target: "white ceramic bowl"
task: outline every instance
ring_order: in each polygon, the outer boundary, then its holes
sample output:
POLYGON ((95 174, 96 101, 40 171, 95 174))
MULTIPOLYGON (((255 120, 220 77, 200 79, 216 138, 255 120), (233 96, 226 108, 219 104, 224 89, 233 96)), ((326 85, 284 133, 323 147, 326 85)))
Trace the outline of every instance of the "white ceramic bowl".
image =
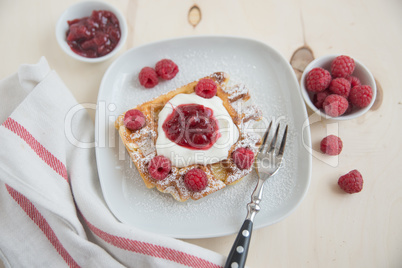
POLYGON ((62 50, 70 56, 78 60, 85 62, 90 62, 92 63, 104 61, 114 56, 121 48, 124 44, 127 38, 127 24, 125 19, 121 12, 116 8, 109 4, 105 2, 99 1, 88 1, 84 2, 79 2, 73 5, 66 10, 60 17, 56 25, 56 38, 62 50), (67 21, 71 20, 90 16, 93 10, 105 10, 113 12, 116 16, 119 21, 120 31, 121 29, 121 37, 116 47, 109 53, 101 57, 93 58, 89 58, 81 56, 75 53, 69 46, 66 41, 66 33, 69 27, 67 21))
POLYGON ((352 57, 354 59, 356 66, 354 71, 352 75, 358 77, 360 80, 362 85, 368 85, 372 88, 373 92, 373 97, 370 103, 367 107, 358 109, 354 108, 350 113, 336 117, 331 117, 327 115, 324 111, 317 108, 313 103, 313 99, 314 93, 307 90, 305 86, 305 82, 307 75, 312 68, 320 67, 330 71, 331 62, 339 55, 328 55, 316 59, 311 62, 305 69, 302 75, 300 83, 301 92, 304 99, 307 105, 315 112, 319 114, 323 117, 328 119, 339 120, 347 120, 354 119, 364 114, 371 108, 375 101, 377 92, 375 80, 373 76, 367 68, 359 61, 352 57))

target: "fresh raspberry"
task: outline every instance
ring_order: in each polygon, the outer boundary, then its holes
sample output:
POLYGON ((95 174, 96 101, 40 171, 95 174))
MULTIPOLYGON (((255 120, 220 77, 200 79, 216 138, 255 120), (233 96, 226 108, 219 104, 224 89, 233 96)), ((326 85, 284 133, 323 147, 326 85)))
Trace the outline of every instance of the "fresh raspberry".
POLYGON ((361 86, 356 86, 351 89, 349 97, 350 102, 355 106, 359 108, 363 108, 368 106, 369 105, 371 101, 373 96, 373 92, 371 87, 367 85, 363 85, 361 86))
POLYGON ((178 67, 172 60, 168 59, 163 59, 159 61, 158 61, 155 66, 155 70, 158 76, 166 80, 170 80, 176 76, 176 75, 179 71, 178 67))
POLYGON ((330 135, 324 138, 323 138, 320 144, 320 149, 324 154, 333 155, 338 155, 341 153, 343 146, 342 140, 338 137, 334 135, 330 135))
POLYGON ((232 158, 234 162, 239 169, 249 169, 252 165, 254 161, 254 154, 250 149, 244 148, 239 148, 232 153, 232 158))
POLYGON ((323 103, 325 99, 331 93, 327 90, 324 90, 324 91, 316 93, 313 98, 313 102, 315 106, 319 109, 322 109, 323 107, 323 103))
POLYGON ((139 74, 139 78, 140 84, 146 88, 152 88, 158 84, 159 83, 158 78, 158 76, 154 69, 153 69, 150 67, 143 67, 139 74))
POLYGON ((197 84, 194 89, 196 94, 201 97, 209 99, 216 95, 217 90, 217 86, 213 79, 205 78, 200 80, 199 80, 197 84))
POLYGON ((353 170, 348 173, 340 177, 338 181, 338 185, 339 185, 341 189, 350 194, 357 193, 361 191, 363 187, 363 180, 362 176, 360 172, 356 170, 353 170))
POLYGON ((353 110, 353 105, 348 99, 348 105, 349 103, 348 107, 343 115, 345 115, 350 114, 353 110))
POLYGON ((325 90, 329 85, 331 81, 331 76, 329 72, 323 68, 317 67, 318 68, 314 68, 307 74, 306 81, 306 86, 307 90, 314 92, 320 92, 325 90))
POLYGON ((350 57, 348 56, 343 55, 336 57, 331 64, 331 71, 332 77, 336 78, 337 77, 341 77, 345 78, 353 73, 353 72, 355 68, 355 64, 354 60, 350 57))
POLYGON ((343 78, 336 78, 332 80, 329 86, 329 89, 332 93, 340 95, 346 98, 348 98, 351 89, 351 85, 350 83, 347 79, 343 78))
POLYGON ((336 117, 341 115, 344 114, 347 109, 349 105, 349 104, 346 98, 336 94, 332 94, 325 98, 325 99, 323 103, 323 108, 326 114, 332 117, 336 117))
POLYGON ((141 129, 145 124, 146 123, 146 119, 143 113, 140 111, 136 109, 133 109, 126 112, 124 118, 124 124, 126 127, 127 128, 134 131, 137 130, 141 129))
POLYGON ((169 159, 164 156, 160 155, 158 155, 151 159, 148 166, 148 170, 151 177, 157 180, 162 180, 166 178, 169 173, 171 169, 171 163, 169 159))
POLYGON ((208 179, 206 174, 202 169, 198 168, 196 168, 189 170, 184 176, 184 182, 187 188, 191 191, 195 192, 199 192, 203 190, 207 187, 208 183, 208 179))
POLYGON ((351 86, 351 88, 352 88, 356 86, 360 86, 361 84, 361 82, 359 78, 355 76, 348 76, 346 79, 350 82, 351 86))

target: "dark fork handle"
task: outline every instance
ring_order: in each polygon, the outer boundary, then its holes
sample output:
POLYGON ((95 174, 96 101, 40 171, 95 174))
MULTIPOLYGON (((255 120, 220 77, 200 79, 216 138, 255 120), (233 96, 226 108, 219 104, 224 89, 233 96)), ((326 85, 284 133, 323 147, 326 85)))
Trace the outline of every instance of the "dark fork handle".
POLYGON ((230 252, 224 268, 244 268, 248 252, 253 227, 253 223, 250 219, 246 219, 243 224, 238 234, 230 252))

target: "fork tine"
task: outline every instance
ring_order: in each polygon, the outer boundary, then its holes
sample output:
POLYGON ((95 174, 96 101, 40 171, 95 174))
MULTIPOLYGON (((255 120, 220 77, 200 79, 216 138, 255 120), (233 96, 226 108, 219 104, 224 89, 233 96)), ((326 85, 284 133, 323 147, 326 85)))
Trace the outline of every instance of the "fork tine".
POLYGON ((280 156, 282 156, 283 155, 286 143, 287 136, 288 126, 287 124, 282 138, 282 139, 280 147, 278 154, 280 156))
POLYGON ((260 147, 259 153, 262 153, 263 152, 266 145, 267 139, 272 125, 272 121, 271 121, 263 137, 263 139, 262 143, 260 147))
POLYGON ((270 144, 270 147, 268 152, 272 152, 272 150, 274 150, 278 135, 279 130, 280 128, 280 124, 278 124, 278 125, 273 138, 270 144))

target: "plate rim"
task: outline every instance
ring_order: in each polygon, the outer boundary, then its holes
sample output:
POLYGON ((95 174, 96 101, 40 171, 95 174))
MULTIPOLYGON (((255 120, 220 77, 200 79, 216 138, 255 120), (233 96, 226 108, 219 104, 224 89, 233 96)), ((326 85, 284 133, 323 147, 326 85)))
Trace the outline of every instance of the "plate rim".
MULTIPOLYGON (((306 186, 301 193, 300 198, 294 206, 280 217, 274 221, 270 221, 253 226, 255 230, 271 225, 275 224, 283 220, 293 213, 301 204, 305 198, 310 187, 312 170, 312 153, 307 149, 311 148, 311 133, 309 119, 306 106, 300 91, 300 86, 295 73, 290 64, 279 51, 260 40, 252 38, 233 35, 195 35, 163 39, 154 41, 130 48, 117 57, 109 66, 103 75, 99 87, 97 99, 95 119, 95 155, 99 181, 101 188, 102 196, 109 210, 119 222, 136 227, 144 231, 142 228, 123 221, 116 215, 117 213, 111 209, 110 201, 104 192, 104 183, 100 177, 99 166, 100 150, 98 146, 99 134, 98 127, 99 129, 99 115, 98 104, 103 91, 105 90, 104 84, 108 75, 123 57, 132 51, 139 50, 144 47, 155 45, 163 43, 184 41, 194 39, 226 39, 252 42, 262 46, 272 52, 283 60, 285 66, 296 86, 298 98, 303 111, 304 126, 307 122, 307 127, 302 130, 300 139, 302 139, 303 148, 299 148, 308 150, 308 166, 306 172, 307 181, 306 182, 306 186), (308 144, 304 142, 305 138, 308 144)), ((225 232, 216 232, 210 235, 209 234, 199 235, 179 235, 173 232, 165 233, 153 233, 181 239, 194 239, 220 237, 237 233, 237 231, 227 231, 225 232)), ((247 204, 244 204, 244 208, 238 208, 245 210, 247 204)))

